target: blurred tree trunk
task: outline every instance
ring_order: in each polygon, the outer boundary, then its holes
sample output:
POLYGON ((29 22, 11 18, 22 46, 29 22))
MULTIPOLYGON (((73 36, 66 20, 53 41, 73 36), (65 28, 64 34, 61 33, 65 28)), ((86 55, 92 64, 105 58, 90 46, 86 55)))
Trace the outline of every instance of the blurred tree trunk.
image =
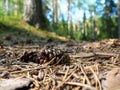
POLYGON ((7 0, 5 1, 6 9, 6 14, 9 15, 10 14, 9 11, 9 7, 10 9, 9 4, 9 0, 7 0))
POLYGON ((119 38, 120 40, 120 0, 118 0, 118 26, 119 38))
POLYGON ((14 15, 18 16, 19 9, 19 5, 17 4, 14 5, 15 8, 14 15))
POLYGON ((42 28, 42 26, 45 22, 44 21, 44 17, 42 7, 42 0, 24 0, 24 20, 28 22, 30 24, 38 28, 42 28))
POLYGON ((56 29, 57 27, 58 15, 58 4, 57 0, 54 0, 52 1, 53 5, 53 29, 56 29))
POLYGON ((95 5, 91 4, 92 5, 87 5, 89 6, 89 10, 91 17, 91 40, 95 40, 96 37, 95 32, 95 5))
POLYGON ((71 28, 70 24, 71 26, 70 19, 70 0, 67 0, 67 18, 68 30, 68 35, 70 35, 70 26, 71 28))
POLYGON ((83 38, 85 41, 86 37, 86 32, 87 34, 86 29, 86 14, 84 10, 83 22, 83 38))
POLYGON ((94 15, 94 11, 92 11, 91 20, 92 25, 91 26, 91 30, 92 34, 91 37, 92 35, 91 39, 94 40, 95 40, 95 24, 94 15))

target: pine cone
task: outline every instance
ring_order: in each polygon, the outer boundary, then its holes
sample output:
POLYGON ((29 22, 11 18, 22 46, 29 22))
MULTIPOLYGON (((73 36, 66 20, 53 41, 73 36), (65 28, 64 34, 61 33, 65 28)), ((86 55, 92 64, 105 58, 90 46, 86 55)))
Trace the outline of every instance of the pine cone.
POLYGON ((23 56, 22 55, 21 60, 25 62, 29 62, 29 61, 41 64, 43 64, 47 62, 50 62, 50 64, 57 64, 55 63, 60 64, 69 63, 70 59, 68 54, 66 54, 63 50, 55 48, 47 48, 43 50, 41 51, 43 52, 28 52, 30 53, 26 52, 25 52, 23 56))
POLYGON ((23 62, 27 62, 31 61, 32 62, 39 63, 38 59, 40 59, 39 55, 40 56, 39 54, 38 56, 38 52, 25 52, 23 56, 20 58, 23 62))

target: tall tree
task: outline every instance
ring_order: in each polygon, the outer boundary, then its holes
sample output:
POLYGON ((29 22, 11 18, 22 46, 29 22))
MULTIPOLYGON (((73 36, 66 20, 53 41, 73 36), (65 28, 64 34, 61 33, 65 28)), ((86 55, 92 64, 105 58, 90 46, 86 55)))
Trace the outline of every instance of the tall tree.
POLYGON ((83 21, 83 39, 86 39, 86 32, 87 34, 86 29, 86 14, 84 10, 83 21))
POLYGON ((59 0, 54 0, 52 1, 53 3, 53 28, 56 29, 57 27, 58 15, 58 2, 57 1, 59 0))
POLYGON ((70 0, 67 0, 67 18, 68 30, 68 35, 70 35, 70 26, 71 28, 70 24, 71 26, 70 21, 70 0))
POLYGON ((80 10, 81 8, 84 12, 83 15, 83 25, 82 23, 83 27, 82 25, 83 29, 83 39, 86 39, 87 35, 87 27, 86 18, 86 14, 87 6, 86 8, 87 4, 87 2, 86 4, 87 0, 82 0, 80 1, 78 0, 78 5, 77 5, 80 10))
POLYGON ((120 0, 118 0, 118 31, 119 33, 118 36, 120 40, 120 0))
POLYGON ((91 5, 93 4, 89 5, 87 6, 89 6, 89 10, 91 17, 91 39, 94 40, 95 40, 95 5, 91 5))
POLYGON ((43 13, 42 4, 42 0, 24 0, 24 20, 28 22, 30 24, 38 28, 44 28, 45 22, 46 24, 46 19, 43 13))
POLYGON ((117 33, 118 33, 117 29, 115 27, 115 22, 113 22, 114 17, 116 14, 116 9, 117 11, 116 5, 114 1, 115 0, 105 0, 105 1, 104 5, 105 3, 104 7, 105 5, 104 9, 104 13, 102 17, 102 19, 103 27, 102 27, 104 35, 106 33, 108 38, 117 38, 118 37, 117 33))

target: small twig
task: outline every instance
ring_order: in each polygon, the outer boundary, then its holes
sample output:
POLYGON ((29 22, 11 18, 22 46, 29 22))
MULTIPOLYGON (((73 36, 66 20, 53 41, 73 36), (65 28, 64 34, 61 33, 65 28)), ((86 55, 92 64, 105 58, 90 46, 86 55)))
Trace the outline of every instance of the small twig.
POLYGON ((67 67, 67 69, 63 78, 63 80, 66 79, 67 76, 69 71, 69 67, 67 67))
POLYGON ((90 69, 95 77, 95 78, 99 85, 100 90, 102 90, 100 81, 98 77, 92 68, 90 66, 90 69))
POLYGON ((54 61, 56 57, 55 57, 48 62, 42 65, 46 66, 50 64, 54 61))
POLYGON ((85 77, 89 85, 91 85, 90 81, 87 76, 86 73, 83 68, 81 64, 80 65, 81 70, 85 77))
POLYGON ((89 85, 76 82, 65 82, 65 84, 72 85, 80 86, 88 88, 92 88, 91 89, 93 88, 89 85))
POLYGON ((98 56, 113 56, 114 57, 119 56, 119 54, 113 53, 101 52, 95 52, 94 54, 98 56))
POLYGON ((65 57, 63 56, 54 64, 56 65, 65 57))
POLYGON ((72 73, 63 81, 57 86, 57 88, 61 87, 66 81, 68 81, 75 72, 76 70, 76 66, 73 71, 74 72, 70 72, 72 73))
POLYGON ((46 68, 44 67, 39 66, 39 67, 34 68, 26 69, 19 71, 9 72, 12 74, 22 73, 27 71, 38 70, 41 68, 46 68))
POLYGON ((101 52, 88 53, 85 53, 81 52, 81 53, 74 55, 70 55, 71 58, 87 58, 97 56, 101 56, 110 57, 114 56, 113 57, 119 56, 119 54, 113 53, 101 52))
POLYGON ((119 58, 119 54, 113 61, 113 64, 115 64, 119 58))

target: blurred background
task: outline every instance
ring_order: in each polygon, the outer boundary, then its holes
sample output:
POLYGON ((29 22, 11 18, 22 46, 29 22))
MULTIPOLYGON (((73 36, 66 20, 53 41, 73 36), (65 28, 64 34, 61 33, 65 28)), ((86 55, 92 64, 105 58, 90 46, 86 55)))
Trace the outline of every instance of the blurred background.
MULTIPOLYGON (((2 39, 11 40, 11 38, 15 38, 13 41, 15 42, 13 43, 18 43, 16 40, 21 40, 21 44, 25 39, 22 37, 27 37, 26 41, 31 42, 32 42, 31 39, 38 37, 56 38, 61 39, 72 39, 77 41, 84 40, 99 40, 107 38, 120 38, 120 0, 70 0, 0 0, 0 29, 1 41, 2 43, 2 39), (16 35, 19 37, 16 38, 16 36, 16 35)), ((39 39, 34 39, 35 42, 39 39)))

